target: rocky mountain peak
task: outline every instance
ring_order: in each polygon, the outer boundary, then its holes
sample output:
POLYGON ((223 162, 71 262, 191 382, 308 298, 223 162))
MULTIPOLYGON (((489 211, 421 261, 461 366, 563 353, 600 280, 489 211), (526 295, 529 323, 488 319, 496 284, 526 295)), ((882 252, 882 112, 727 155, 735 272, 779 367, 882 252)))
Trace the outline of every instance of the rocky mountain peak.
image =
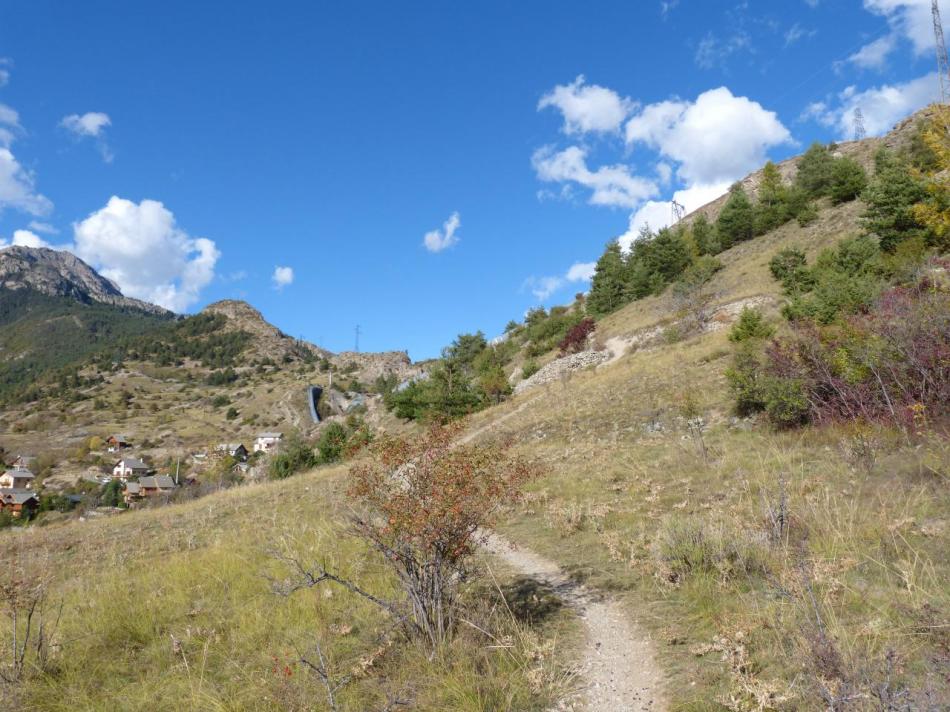
POLYGON ((167 310, 152 304, 124 296, 116 284, 99 274, 81 259, 67 251, 19 246, 13 246, 0 250, 0 287, 12 290, 29 289, 51 296, 68 297, 84 303, 97 302, 136 309, 154 314, 171 314, 167 310))

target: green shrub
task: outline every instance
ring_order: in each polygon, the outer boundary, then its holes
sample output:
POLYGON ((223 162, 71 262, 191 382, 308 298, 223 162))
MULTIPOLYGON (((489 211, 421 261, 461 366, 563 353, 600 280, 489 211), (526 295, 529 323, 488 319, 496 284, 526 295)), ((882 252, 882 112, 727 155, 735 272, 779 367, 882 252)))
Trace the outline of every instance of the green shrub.
POLYGON ((730 341, 737 343, 751 339, 767 339, 775 332, 774 327, 767 323, 763 314, 759 309, 752 307, 744 307, 738 319, 731 329, 728 337, 730 341))
POLYGON ((828 194, 834 204, 839 204, 853 200, 859 196, 867 186, 867 176, 863 167, 853 159, 848 157, 842 157, 835 160, 832 167, 828 194))
POLYGON ((765 410, 770 422, 775 426, 782 429, 792 428, 805 424, 809 418, 810 407, 806 392, 801 383, 793 379, 773 378, 768 380, 766 388, 765 410))
POLYGON ((766 378, 763 372, 762 358, 753 342, 747 341, 740 344, 733 357, 732 363, 726 372, 726 378, 735 400, 735 411, 738 416, 745 417, 762 411, 766 405, 766 378))
POLYGON ((530 357, 522 366, 522 378, 527 379, 529 378, 540 370, 540 366, 536 360, 530 357))

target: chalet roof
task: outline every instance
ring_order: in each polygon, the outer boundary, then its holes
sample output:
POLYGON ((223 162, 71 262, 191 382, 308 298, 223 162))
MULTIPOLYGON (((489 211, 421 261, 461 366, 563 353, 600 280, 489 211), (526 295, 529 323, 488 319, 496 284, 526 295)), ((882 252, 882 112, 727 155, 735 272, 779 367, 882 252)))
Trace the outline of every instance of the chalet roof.
POLYGON ((125 467, 129 469, 148 469, 148 465, 147 465, 141 460, 137 458, 123 458, 116 463, 116 466, 120 465, 124 463, 125 467))
POLYGON ((139 481, 140 487, 144 489, 174 489, 176 486, 173 479, 167 475, 157 475, 153 476, 140 477, 139 481))
POLYGON ((225 451, 232 452, 243 446, 243 443, 222 443, 217 446, 217 450, 221 451, 225 451))
POLYGON ((5 503, 22 504, 32 499, 39 501, 34 491, 24 489, 4 488, 0 488, 0 498, 2 498, 5 503))
POLYGON ((29 470, 24 468, 16 468, 14 469, 6 470, 3 475, 9 475, 16 478, 25 479, 31 479, 36 476, 29 470))
POLYGON ((108 440, 114 440, 118 442, 128 442, 128 438, 124 435, 115 434, 109 436, 108 440))
POLYGON ((140 483, 136 482, 128 482, 125 487, 125 493, 134 495, 140 493, 141 487, 140 483))
POLYGON ((282 432, 265 432, 258 435, 258 439, 282 439, 282 432))

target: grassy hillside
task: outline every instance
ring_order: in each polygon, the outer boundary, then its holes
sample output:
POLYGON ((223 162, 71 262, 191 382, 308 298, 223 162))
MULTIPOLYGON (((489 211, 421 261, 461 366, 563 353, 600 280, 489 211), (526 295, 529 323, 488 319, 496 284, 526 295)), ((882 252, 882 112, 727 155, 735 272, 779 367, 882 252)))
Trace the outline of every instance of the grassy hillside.
MULTIPOLYGON (((907 433, 883 427, 856 424, 779 432, 762 422, 731 417, 733 400, 724 375, 732 348, 724 328, 682 341, 635 350, 615 363, 526 393, 499 409, 475 416, 476 428, 504 418, 497 431, 515 438, 523 451, 547 463, 550 476, 536 486, 526 505, 505 524, 503 532, 562 564, 580 580, 623 596, 631 616, 652 630, 669 677, 667 686, 674 709, 822 709, 822 689, 836 695, 851 688, 863 698, 853 709, 873 709, 873 690, 905 691, 910 710, 950 701, 948 617, 950 610, 950 500, 946 496, 950 467, 950 446, 940 432, 907 433), (774 514, 785 507, 786 527, 777 533, 774 514), (701 438, 686 420, 699 416, 704 422, 701 438)), ((825 207, 816 222, 804 229, 794 223, 721 254, 725 266, 712 282, 722 304, 755 297, 765 304, 774 324, 782 323, 774 308, 783 297, 766 264, 775 251, 793 244, 811 254, 855 233, 853 216, 862 209, 858 202, 841 208, 825 207)), ((668 321, 675 307, 669 295, 634 302, 600 322, 601 338, 624 337, 668 321)))
MULTIPOLYGON (((339 491, 341 469, 326 469, 282 482, 251 486, 213 495, 196 502, 100 520, 8 533, 2 555, 7 586, 16 575, 29 583, 50 580, 48 597, 38 613, 47 624, 49 656, 45 672, 29 672, 21 688, 0 685, 4 709, 41 710, 326 710, 327 692, 320 680, 296 660, 302 655, 319 664, 319 644, 334 686, 351 677, 335 694, 339 710, 382 710, 396 700, 411 701, 413 708, 448 710, 542 710, 569 687, 569 676, 551 655, 570 638, 570 622, 555 613, 536 626, 520 621, 500 602, 498 590, 506 591, 513 607, 518 601, 517 584, 497 572, 499 590, 491 583, 475 592, 468 625, 450 647, 431 660, 422 648, 393 643, 391 626, 375 607, 339 588, 321 587, 281 596, 274 587, 297 574, 282 558, 324 563, 379 596, 391 595, 395 583, 379 561, 349 536, 339 491), (495 630, 496 638, 487 637, 478 628, 495 630)), ((536 605, 526 598, 521 613, 536 605)))

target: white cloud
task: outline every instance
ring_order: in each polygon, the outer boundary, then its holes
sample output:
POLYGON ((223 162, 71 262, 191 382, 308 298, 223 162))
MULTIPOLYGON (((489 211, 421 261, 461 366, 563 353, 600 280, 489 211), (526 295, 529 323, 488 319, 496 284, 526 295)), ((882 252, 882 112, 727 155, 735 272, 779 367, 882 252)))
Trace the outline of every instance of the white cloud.
POLYGON ((558 276, 530 277, 525 280, 522 287, 529 289, 538 301, 542 302, 546 300, 569 283, 588 282, 592 279, 596 266, 596 262, 576 262, 570 266, 564 276, 558 276))
POLYGON ((14 231, 12 240, 8 241, 4 238, 0 238, 0 249, 11 246, 22 246, 34 248, 48 247, 52 246, 30 230, 19 229, 14 231))
POLYGON ((626 123, 626 140, 631 144, 641 142, 657 150, 664 156, 678 162, 678 176, 689 185, 706 185, 734 180, 761 166, 770 147, 791 142, 791 135, 775 114, 746 97, 734 96, 728 88, 721 87, 701 93, 694 102, 666 101, 649 105, 626 123))
POLYGON ((47 215, 52 209, 52 203, 44 196, 35 191, 35 182, 33 174, 22 167, 9 149, 5 147, 0 147, 0 212, 6 208, 13 208, 37 216, 47 215))
POLYGON ((17 136, 22 132, 17 111, 4 104, 0 104, 0 214, 6 208, 13 208, 37 216, 48 214, 52 209, 51 201, 35 191, 35 181, 33 173, 20 164, 10 149, 17 136))
POLYGON ((894 34, 889 34, 873 41, 865 45, 855 53, 848 57, 848 61, 863 69, 881 69, 885 66, 887 58, 891 52, 895 49, 897 39, 894 34))
POLYGON ((197 301, 201 291, 214 277, 214 269, 220 254, 212 240, 192 237, 177 226, 174 216, 161 202, 146 199, 137 204, 113 195, 105 206, 74 226, 76 254, 97 268, 103 275, 116 283, 126 295, 155 303, 174 311, 183 311, 197 301))
POLYGON ((751 49, 751 37, 744 31, 739 31, 726 38, 720 38, 710 31, 699 43, 694 58, 696 63, 700 68, 709 69, 723 65, 729 57, 740 50, 751 49))
POLYGON ((280 290, 294 282, 294 270, 288 266, 275 266, 272 276, 272 281, 275 289, 280 290))
POLYGON ((10 77, 10 72, 9 67, 12 66, 12 60, 5 57, 0 57, 0 87, 2 87, 9 83, 10 77))
POLYGON ((51 234, 59 234, 59 229, 49 223, 33 220, 28 225, 30 229, 38 233, 51 234))
POLYGON ((558 85, 542 97, 538 104, 538 111, 547 107, 555 107, 560 111, 564 119, 563 131, 567 134, 598 133, 610 133, 617 132, 626 116, 635 108, 635 104, 628 99, 620 97, 615 91, 598 85, 585 85, 585 76, 579 75, 570 85, 558 85))
POLYGON ((626 207, 631 208, 657 193, 657 184, 652 180, 632 175, 626 165, 601 166, 593 172, 586 166, 586 150, 575 145, 558 152, 549 146, 537 150, 532 157, 532 163, 539 179, 548 182, 574 182, 593 190, 589 202, 595 205, 626 207))
POLYGON ((860 106, 862 112, 864 125, 868 135, 875 136, 886 133, 899 121, 908 115, 937 100, 938 88, 936 73, 931 73, 902 84, 884 85, 861 91, 852 86, 839 93, 837 106, 832 107, 823 102, 817 102, 807 106, 802 118, 811 118, 827 126, 836 128, 841 138, 848 139, 852 137, 854 110, 860 106))
POLYGON ((796 43, 803 38, 809 38, 817 34, 817 31, 813 29, 809 30, 802 27, 801 24, 796 22, 787 30, 784 36, 785 46, 788 47, 796 43))
POLYGON ((107 126, 111 126, 111 119, 107 114, 100 112, 89 112, 82 115, 74 114, 66 116, 61 120, 60 125, 80 137, 99 137, 107 126))
POLYGON ((92 138, 96 140, 97 147, 104 161, 108 163, 112 161, 114 156, 105 138, 105 129, 111 125, 111 119, 107 114, 100 112, 88 112, 82 115, 72 114, 64 117, 59 125, 73 134, 77 139, 92 138))
POLYGON ((441 230, 438 229, 427 232, 424 236, 423 244, 429 252, 437 253, 450 247, 457 243, 459 239, 456 234, 460 226, 460 214, 456 211, 451 214, 449 218, 445 221, 441 230))
MULTIPOLYGON (((672 224, 672 204, 668 201, 648 201, 630 216, 628 230, 617 238, 624 250, 628 250, 633 241, 638 237, 643 227, 648 227, 654 231, 672 224)), ((727 181, 708 185, 699 185, 676 191, 673 196, 674 200, 684 207, 686 215, 703 206, 727 192, 731 183, 727 181)))
MULTIPOLYGON (((864 0, 865 9, 875 14, 885 17, 893 28, 912 44, 916 55, 923 55, 934 50, 934 36, 931 9, 931 0, 864 0)), ((950 12, 950 0, 940 0, 940 9, 943 17, 947 17, 950 12)))
POLYGON ((593 277, 596 265, 596 262, 588 262, 584 263, 578 262, 572 265, 568 270, 566 274, 566 279, 570 282, 589 281, 593 277))

